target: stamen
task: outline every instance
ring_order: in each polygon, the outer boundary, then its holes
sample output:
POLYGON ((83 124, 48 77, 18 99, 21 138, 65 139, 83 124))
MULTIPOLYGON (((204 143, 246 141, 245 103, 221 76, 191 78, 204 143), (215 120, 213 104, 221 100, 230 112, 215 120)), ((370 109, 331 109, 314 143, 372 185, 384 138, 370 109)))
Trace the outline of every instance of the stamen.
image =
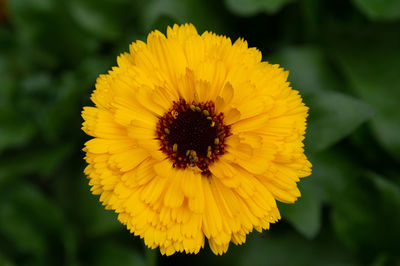
POLYGON ((165 128, 164 131, 166 134, 170 134, 170 130, 167 128, 165 128))
POLYGON ((210 115, 208 111, 207 110, 203 110, 203 114, 208 117, 210 115))
POLYGON ((176 142, 173 146, 173 152, 177 152, 178 148, 178 144, 176 142))

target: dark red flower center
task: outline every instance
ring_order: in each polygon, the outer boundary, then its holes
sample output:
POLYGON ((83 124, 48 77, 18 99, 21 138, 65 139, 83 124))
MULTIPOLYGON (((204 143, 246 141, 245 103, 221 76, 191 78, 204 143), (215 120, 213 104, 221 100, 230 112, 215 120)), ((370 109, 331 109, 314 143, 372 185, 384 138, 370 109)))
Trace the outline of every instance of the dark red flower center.
POLYGON ((173 166, 178 168, 197 167, 201 170, 203 175, 210 175, 209 165, 218 159, 218 157, 226 152, 225 147, 225 140, 230 134, 230 126, 225 125, 223 122, 224 117, 223 113, 216 114, 215 110, 215 106, 213 102, 197 103, 193 102, 189 104, 181 98, 178 102, 174 102, 170 110, 163 115, 159 120, 157 125, 156 134, 161 144, 161 150, 172 160, 173 166))

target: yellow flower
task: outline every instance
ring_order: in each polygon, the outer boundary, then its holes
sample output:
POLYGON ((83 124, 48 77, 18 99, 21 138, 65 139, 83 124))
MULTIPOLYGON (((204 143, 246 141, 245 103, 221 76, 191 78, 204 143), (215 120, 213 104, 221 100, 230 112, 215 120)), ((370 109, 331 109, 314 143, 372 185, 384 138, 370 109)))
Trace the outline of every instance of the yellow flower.
POLYGON ((100 200, 106 207, 118 213, 118 219, 135 235, 139 235, 151 249, 159 247, 162 254, 170 255, 176 252, 197 253, 203 247, 206 237, 212 251, 217 254, 226 253, 230 242, 241 245, 253 229, 261 231, 281 218, 275 200, 292 204, 300 195, 296 182, 311 173, 311 165, 304 154, 303 143, 308 108, 304 105, 298 92, 292 89, 287 81, 288 72, 274 65, 261 61, 261 52, 254 48, 248 48, 246 41, 239 39, 232 44, 229 38, 209 32, 199 35, 193 25, 188 24, 167 29, 167 36, 158 31, 150 32, 146 43, 138 41, 130 45, 130 52, 117 57, 118 67, 114 67, 109 73, 98 78, 92 97, 95 107, 83 107, 83 130, 94 138, 85 143, 87 167, 85 172, 89 179, 93 194, 100 194, 100 200))

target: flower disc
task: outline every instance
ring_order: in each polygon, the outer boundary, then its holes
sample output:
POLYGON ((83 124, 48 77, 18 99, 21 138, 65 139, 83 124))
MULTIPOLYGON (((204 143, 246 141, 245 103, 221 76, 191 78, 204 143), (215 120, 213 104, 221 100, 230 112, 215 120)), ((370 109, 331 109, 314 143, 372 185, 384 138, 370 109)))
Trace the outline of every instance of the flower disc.
POLYGON ((139 235, 151 249, 159 247, 162 254, 170 255, 176 252, 197 253, 203 246, 206 238, 213 253, 222 254, 227 251, 230 242, 241 244, 245 242, 247 234, 254 229, 261 231, 281 218, 275 200, 292 203, 301 195, 296 185, 300 178, 311 174, 311 165, 304 154, 303 143, 308 108, 304 104, 298 92, 292 89, 287 81, 288 72, 274 65, 261 61, 261 54, 256 48, 249 48, 244 40, 239 39, 232 44, 231 39, 208 32, 199 35, 192 24, 169 27, 166 36, 158 31, 150 32, 146 43, 138 41, 130 45, 130 52, 117 57, 118 67, 114 67, 109 73, 98 78, 92 97, 95 107, 84 107, 82 115, 84 119, 83 130, 93 138, 85 144, 87 166, 84 173, 89 177, 92 194, 99 194, 101 202, 108 208, 118 213, 118 219, 135 235, 139 235))

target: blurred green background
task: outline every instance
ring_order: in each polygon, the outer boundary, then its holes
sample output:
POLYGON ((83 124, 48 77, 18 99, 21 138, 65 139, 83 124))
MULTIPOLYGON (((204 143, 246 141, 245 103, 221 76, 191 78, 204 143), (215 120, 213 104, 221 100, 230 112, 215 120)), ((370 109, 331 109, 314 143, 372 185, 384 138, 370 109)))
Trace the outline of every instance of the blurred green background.
POLYGON ((372 265, 400 265, 400 0, 340 0, 332 1, 310 0, 227 0, 223 1, 169 0, 134 1, 122 0, 0 0, 0 265, 205 265, 372 265), (265 60, 280 64, 291 72, 289 78, 294 88, 299 90, 310 110, 306 142, 306 152, 314 166, 312 176, 301 181, 302 198, 294 205, 280 204, 283 220, 263 234, 251 233, 243 246, 231 245, 226 255, 215 257, 207 247, 196 256, 178 254, 168 258, 143 247, 142 241, 130 234, 117 220, 114 212, 104 210, 97 197, 90 194, 88 180, 84 177, 83 144, 88 138, 81 130, 80 112, 83 105, 91 105, 89 98, 97 76, 116 64, 116 55, 127 50, 130 43, 138 39, 144 40, 151 29, 158 29, 165 33, 167 24, 191 22, 202 32, 208 30, 229 36, 234 40, 240 36, 262 51, 265 60))

